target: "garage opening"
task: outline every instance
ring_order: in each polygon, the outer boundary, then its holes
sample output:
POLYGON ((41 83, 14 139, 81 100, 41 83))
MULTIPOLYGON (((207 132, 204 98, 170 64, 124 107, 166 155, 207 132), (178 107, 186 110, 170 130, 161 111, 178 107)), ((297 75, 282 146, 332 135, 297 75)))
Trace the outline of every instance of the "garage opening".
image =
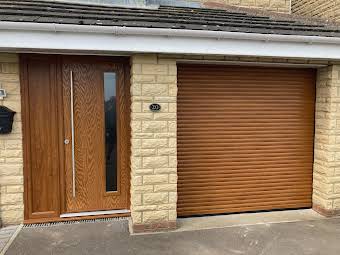
POLYGON ((315 96, 315 70, 302 68, 280 68, 184 64, 179 64, 178 69, 178 209, 178 216, 187 216, 285 209, 310 208, 312 204, 312 196, 315 96))

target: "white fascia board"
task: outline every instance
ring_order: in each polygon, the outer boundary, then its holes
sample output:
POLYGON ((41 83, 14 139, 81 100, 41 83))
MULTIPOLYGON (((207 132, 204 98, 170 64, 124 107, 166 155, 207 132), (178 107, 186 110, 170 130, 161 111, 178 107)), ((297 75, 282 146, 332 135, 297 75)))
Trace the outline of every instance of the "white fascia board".
POLYGON ((340 38, 307 36, 278 35, 224 32, 145 28, 105 27, 93 26, 71 25, 41 24, 6 22, 0 22, 0 51, 62 52, 101 52, 105 54, 117 52, 124 53, 150 53, 223 55, 256 56, 291 58, 328 59, 336 60, 340 59, 340 38))

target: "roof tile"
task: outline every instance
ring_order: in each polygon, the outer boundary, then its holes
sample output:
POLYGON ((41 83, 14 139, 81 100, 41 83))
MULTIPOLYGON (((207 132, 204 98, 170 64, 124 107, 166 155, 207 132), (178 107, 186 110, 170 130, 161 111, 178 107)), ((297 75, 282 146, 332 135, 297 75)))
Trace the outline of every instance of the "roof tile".
POLYGON ((296 35, 319 36, 340 37, 340 29, 331 25, 307 21, 302 21, 301 19, 276 17, 261 15, 257 15, 243 11, 234 11, 214 9, 205 9, 182 7, 161 6, 157 9, 135 8, 107 6, 98 6, 82 4, 55 2, 19 0, 12 1, 6 0, 0 0, 0 21, 47 23, 72 24, 100 26, 123 26, 132 27, 155 28, 181 29, 196 30, 238 32, 253 33, 296 35))

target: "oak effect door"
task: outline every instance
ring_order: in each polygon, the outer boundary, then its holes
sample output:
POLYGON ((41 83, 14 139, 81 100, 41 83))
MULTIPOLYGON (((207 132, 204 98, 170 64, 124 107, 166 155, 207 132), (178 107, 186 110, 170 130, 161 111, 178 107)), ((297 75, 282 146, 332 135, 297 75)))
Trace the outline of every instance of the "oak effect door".
POLYGON ((129 205, 129 127, 129 90, 126 77, 128 70, 125 63, 102 57, 63 57, 61 61, 61 67, 63 94, 63 107, 65 143, 64 163, 65 162, 63 182, 64 195, 62 209, 63 213, 86 212, 121 209, 128 209, 129 205))

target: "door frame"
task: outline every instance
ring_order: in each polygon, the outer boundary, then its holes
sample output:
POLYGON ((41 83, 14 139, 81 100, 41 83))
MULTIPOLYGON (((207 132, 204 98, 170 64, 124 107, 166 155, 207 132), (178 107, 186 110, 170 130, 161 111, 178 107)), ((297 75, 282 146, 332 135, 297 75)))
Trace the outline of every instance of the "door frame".
MULTIPOLYGON (((130 83, 130 61, 129 57, 78 55, 37 54, 31 53, 27 54, 20 54, 19 58, 20 64, 20 78, 21 104, 23 105, 22 116, 23 148, 23 155, 24 161, 23 165, 24 185, 24 223, 30 223, 71 220, 80 218, 85 219, 99 218, 117 216, 113 214, 109 215, 89 216, 69 218, 64 219, 59 216, 66 211, 65 177, 64 179, 65 172, 64 131, 63 86, 61 77, 62 73, 61 66, 63 56, 78 62, 86 60, 98 62, 103 61, 108 61, 123 65, 124 75, 124 91, 126 96, 122 99, 127 106, 131 106, 130 83), (55 59, 56 67, 56 71, 54 76, 56 108, 56 116, 58 123, 58 148, 57 148, 59 160, 58 161, 58 167, 59 171, 57 183, 58 183, 58 190, 57 194, 53 195, 53 199, 58 199, 58 210, 50 215, 39 217, 39 215, 32 217, 31 210, 32 210, 31 187, 31 167, 30 160, 32 153, 30 148, 33 142, 30 138, 30 123, 29 108, 30 102, 27 66, 30 59, 41 60, 48 60, 55 59)), ((131 129, 130 125, 131 119, 131 107, 126 107, 123 113, 124 117, 128 136, 125 139, 126 153, 125 158, 130 159, 131 153, 131 129)), ((128 176, 127 209, 130 209, 130 182, 131 170, 130 161, 128 160, 126 169, 128 176)), ((118 216, 126 216, 130 214, 120 214, 118 216)))

